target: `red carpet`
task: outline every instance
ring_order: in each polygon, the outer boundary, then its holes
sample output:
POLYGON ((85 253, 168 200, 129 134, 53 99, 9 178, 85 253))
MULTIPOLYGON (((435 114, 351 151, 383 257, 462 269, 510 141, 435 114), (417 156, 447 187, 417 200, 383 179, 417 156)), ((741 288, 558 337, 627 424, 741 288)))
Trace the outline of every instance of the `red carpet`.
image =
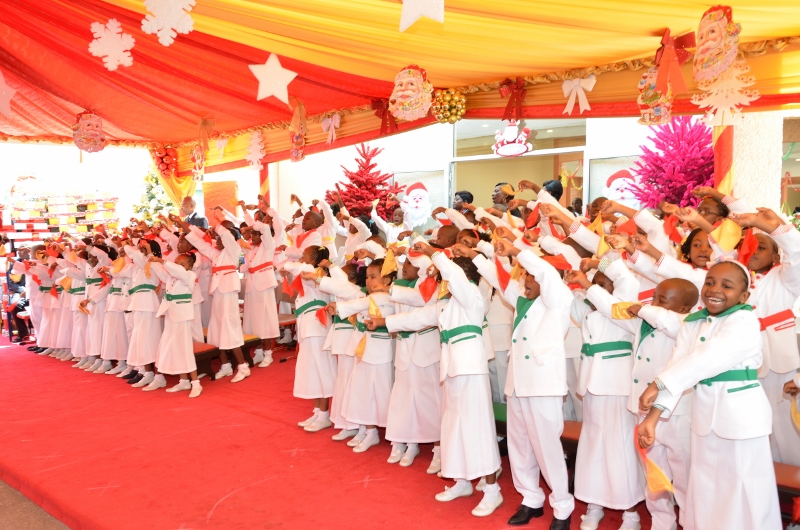
MULTIPOLYGON (((474 518, 469 512, 480 501, 481 493, 444 504, 433 498, 448 482, 425 474, 431 455, 428 445, 410 469, 385 463, 391 448, 386 441, 362 454, 355 454, 341 442, 331 442, 332 428, 311 435, 295 425, 310 415, 311 404, 291 397, 294 361, 254 370, 253 375, 242 383, 230 384, 230 378, 215 382, 204 378, 204 394, 191 401, 186 393, 142 392, 113 377, 71 369, 72 363, 35 355, 20 347, 0 346, 0 478, 19 490, 73 529, 245 529, 462 528, 503 529, 522 499, 513 488, 506 458, 500 483, 506 503, 489 518, 474 518)), ((620 513, 608 511, 601 529, 618 529, 620 513)), ((546 506, 545 516, 525 528, 548 529, 552 512, 546 506)), ((571 527, 576 530, 585 506, 578 502, 571 527)), ((643 528, 650 526, 642 506, 643 528)))

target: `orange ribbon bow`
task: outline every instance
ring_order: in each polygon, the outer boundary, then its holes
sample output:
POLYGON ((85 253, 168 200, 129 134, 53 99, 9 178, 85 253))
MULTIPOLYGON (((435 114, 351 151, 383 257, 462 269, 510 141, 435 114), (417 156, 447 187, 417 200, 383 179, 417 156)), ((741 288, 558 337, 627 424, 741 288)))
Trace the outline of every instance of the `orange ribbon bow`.
POLYGON ((656 90, 666 95, 671 86, 673 95, 688 91, 681 69, 681 65, 688 61, 691 55, 685 48, 693 48, 696 44, 695 33, 691 32, 678 37, 672 37, 667 27, 661 41, 661 47, 656 51, 655 63, 659 68, 656 83, 656 90))
POLYGON ((507 105, 502 118, 504 120, 522 120, 522 103, 527 93, 525 86, 525 80, 520 77, 516 77, 515 81, 508 78, 501 83, 499 87, 499 92, 502 98, 509 98, 507 105))

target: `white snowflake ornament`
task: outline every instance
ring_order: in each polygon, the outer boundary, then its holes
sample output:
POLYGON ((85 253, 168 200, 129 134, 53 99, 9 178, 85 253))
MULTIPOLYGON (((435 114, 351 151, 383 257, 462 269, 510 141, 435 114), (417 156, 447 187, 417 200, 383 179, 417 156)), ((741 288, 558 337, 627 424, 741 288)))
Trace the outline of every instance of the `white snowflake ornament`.
POLYGON ((89 45, 89 50, 92 55, 99 57, 103 57, 104 66, 110 71, 116 70, 119 65, 126 66, 130 66, 134 63, 130 51, 133 47, 135 43, 134 37, 126 33, 122 33, 122 29, 120 23, 115 19, 110 19, 106 25, 98 22, 92 23, 90 27, 92 33, 95 38, 89 45))
POLYGON ((168 46, 173 43, 178 33, 187 34, 193 30, 193 20, 189 14, 196 3, 196 0, 145 0, 144 5, 150 13, 142 20, 142 30, 148 34, 157 34, 159 42, 164 46, 168 46))
POLYGON ((249 163, 251 169, 260 170, 264 168, 261 162, 266 153, 263 138, 262 132, 258 130, 251 133, 247 150, 247 154, 245 158, 249 163))

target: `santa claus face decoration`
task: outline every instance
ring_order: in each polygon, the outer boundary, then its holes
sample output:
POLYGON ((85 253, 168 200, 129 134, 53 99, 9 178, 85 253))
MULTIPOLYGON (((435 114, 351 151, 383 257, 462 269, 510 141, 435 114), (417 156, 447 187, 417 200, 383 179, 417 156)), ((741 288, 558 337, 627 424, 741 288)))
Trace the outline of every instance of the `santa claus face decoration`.
POLYGON ((74 142, 79 149, 88 152, 98 152, 104 149, 107 143, 102 128, 102 119, 98 116, 89 112, 85 112, 77 116, 79 121, 73 127, 73 136, 74 142))
POLYGON ((731 7, 726 6, 716 6, 707 11, 702 17, 697 34, 697 45, 693 65, 693 71, 694 79, 699 82, 708 81, 713 81, 721 74, 729 69, 735 60, 738 52, 738 38, 741 28, 739 24, 733 23, 731 7))
POLYGON ((404 214, 405 221, 414 227, 424 225, 430 217, 432 212, 432 207, 427 189, 420 181, 411 185, 406 189, 405 194, 400 204, 400 208, 404 214))
POLYGON ((411 121, 425 117, 431 107, 433 87, 427 80, 426 71, 415 65, 410 65, 399 72, 395 78, 395 86, 389 100, 389 110, 395 118, 411 121))

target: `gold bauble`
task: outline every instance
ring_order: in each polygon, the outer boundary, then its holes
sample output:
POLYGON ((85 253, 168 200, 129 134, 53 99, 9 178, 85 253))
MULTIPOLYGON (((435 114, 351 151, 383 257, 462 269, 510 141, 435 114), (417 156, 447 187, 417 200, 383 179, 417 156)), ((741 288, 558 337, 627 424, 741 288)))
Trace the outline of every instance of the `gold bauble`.
POLYGON ((448 120, 449 123, 454 124, 461 119, 456 115, 451 115, 448 120))
POLYGON ((434 97, 438 99, 441 96, 442 92, 442 91, 437 89, 437 90, 434 91, 434 97))
POLYGON ((447 102, 451 101, 452 97, 451 94, 447 93, 443 95, 443 101, 447 102))

